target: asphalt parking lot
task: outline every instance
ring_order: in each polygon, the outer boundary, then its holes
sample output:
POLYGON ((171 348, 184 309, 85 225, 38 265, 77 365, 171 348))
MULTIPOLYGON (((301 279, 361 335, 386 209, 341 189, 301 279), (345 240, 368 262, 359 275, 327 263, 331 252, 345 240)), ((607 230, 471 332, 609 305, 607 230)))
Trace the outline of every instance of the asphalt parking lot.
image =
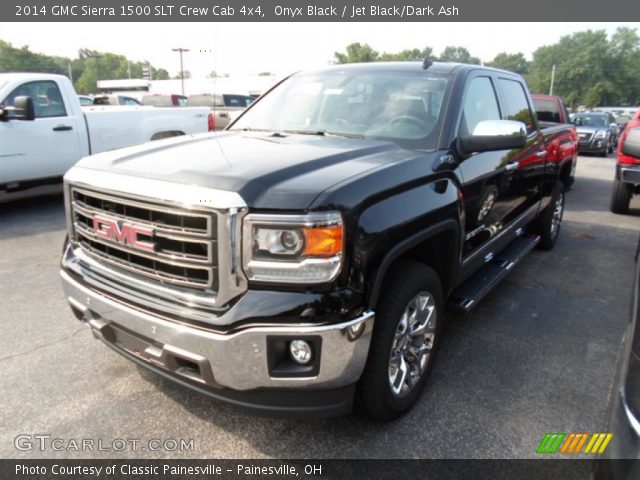
POLYGON ((615 163, 613 158, 580 157, 574 189, 568 194, 566 214, 560 238, 553 252, 534 251, 466 318, 450 316, 438 359, 424 395, 412 413, 391 424, 372 424, 356 416, 307 422, 251 416, 203 396, 184 390, 141 370, 100 343, 69 313, 58 277, 58 263, 65 230, 62 197, 56 196, 0 205, 0 287, 2 298, 0 313, 0 395, 3 407, 0 416, 0 456, 12 458, 157 457, 260 458, 536 458, 535 449, 546 432, 604 432, 608 399, 629 309, 635 248, 640 230, 640 198, 633 199, 629 216, 618 216, 607 211, 615 163), (64 439, 101 439, 110 446, 112 439, 194 439, 194 450, 185 452, 87 451, 19 451, 13 445, 18 434, 45 434, 64 439))

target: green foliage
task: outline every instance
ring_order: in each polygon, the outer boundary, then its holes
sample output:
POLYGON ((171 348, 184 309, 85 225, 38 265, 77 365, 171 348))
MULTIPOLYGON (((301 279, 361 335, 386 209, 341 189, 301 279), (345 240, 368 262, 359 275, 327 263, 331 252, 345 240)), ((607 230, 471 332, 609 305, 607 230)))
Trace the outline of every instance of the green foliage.
POLYGON ((480 64, 481 62, 479 58, 472 56, 466 48, 462 47, 447 46, 439 57, 439 61, 446 62, 452 62, 472 64, 480 64))
POLYGON ((369 62, 380 61, 380 54, 367 44, 362 44, 357 42, 351 44, 346 47, 346 53, 335 52, 334 55, 335 59, 335 63, 339 64, 354 63, 369 62))
POLYGON ((417 49, 407 49, 397 53, 384 53, 380 55, 380 61, 422 61, 426 57, 434 58, 432 47, 426 47, 421 50, 416 48, 417 49))
POLYGON ((29 72, 63 74, 70 77, 74 82, 74 86, 79 93, 97 93, 97 80, 108 79, 142 78, 142 69, 150 66, 153 79, 161 80, 170 78, 168 72, 164 69, 156 69, 147 62, 136 62, 130 61, 124 56, 106 52, 100 52, 88 49, 80 49, 77 58, 72 59, 64 57, 49 56, 30 51, 28 45, 20 48, 13 47, 10 43, 0 40, 0 72, 29 72))
POLYGON ((549 92, 553 65, 557 66, 554 84, 554 93, 563 97, 567 103, 573 107, 585 105, 590 107, 608 105, 638 105, 640 98, 640 39, 634 29, 624 27, 619 29, 609 38, 604 30, 579 32, 562 37, 558 43, 538 48, 534 53, 529 74, 527 80, 532 91, 545 93, 549 92))
POLYGON ((530 65, 523 53, 519 52, 515 54, 503 53, 498 54, 491 62, 487 63, 488 66, 505 70, 524 75, 528 73, 530 65))
POLYGON ((339 64, 368 62, 383 61, 422 61, 426 57, 441 61, 480 64, 480 59, 471 55, 468 50, 463 47, 446 47, 442 54, 439 58, 435 56, 432 48, 427 46, 422 49, 406 49, 396 53, 378 52, 367 44, 362 44, 357 42, 351 44, 346 47, 346 53, 334 52, 334 63, 339 64))
MULTIPOLYGON (((533 93, 549 93, 552 69, 555 64, 554 94, 562 96, 567 104, 573 107, 584 105, 591 107, 607 105, 630 105, 635 106, 640 104, 640 40, 636 28, 621 27, 609 38, 604 30, 578 32, 562 37, 556 44, 543 46, 533 52, 533 60, 529 63, 523 53, 500 53, 487 65, 524 75, 533 93)), ((434 55, 431 46, 421 49, 409 49, 396 53, 380 53, 367 44, 353 43, 346 47, 346 53, 334 52, 334 62, 338 64, 358 62, 391 61, 421 61, 427 56, 437 61, 481 64, 480 59, 472 55, 465 47, 447 46, 438 57, 434 55)))

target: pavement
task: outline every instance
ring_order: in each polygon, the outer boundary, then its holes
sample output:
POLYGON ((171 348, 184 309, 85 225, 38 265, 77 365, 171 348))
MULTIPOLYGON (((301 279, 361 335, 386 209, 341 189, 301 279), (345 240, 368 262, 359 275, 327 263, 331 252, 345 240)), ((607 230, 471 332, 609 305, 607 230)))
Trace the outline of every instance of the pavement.
POLYGON ((75 319, 66 305, 58 275, 58 266, 65 230, 62 196, 51 196, 0 205, 0 398, 0 457, 9 458, 264 458, 535 458, 538 444, 546 432, 605 432, 607 405, 630 304, 635 249, 640 229, 640 198, 634 198, 629 216, 610 214, 608 206, 615 166, 614 158, 580 157, 575 185, 567 198, 565 218, 558 243, 551 252, 533 251, 467 318, 449 315, 438 358, 422 398, 411 413, 390 424, 376 424, 358 416, 309 421, 265 418, 249 415, 210 398, 183 389, 141 369, 92 338, 90 331, 75 319), (76 452, 73 441, 94 440, 94 450, 76 452), (170 450, 150 451, 148 440, 159 439, 170 450), (44 452, 33 435, 49 435, 44 452), (187 449, 176 448, 172 440, 186 440, 187 449), (24 450, 15 448, 17 436, 29 435, 18 441, 24 450), (51 449, 50 439, 55 438, 59 452, 51 449))

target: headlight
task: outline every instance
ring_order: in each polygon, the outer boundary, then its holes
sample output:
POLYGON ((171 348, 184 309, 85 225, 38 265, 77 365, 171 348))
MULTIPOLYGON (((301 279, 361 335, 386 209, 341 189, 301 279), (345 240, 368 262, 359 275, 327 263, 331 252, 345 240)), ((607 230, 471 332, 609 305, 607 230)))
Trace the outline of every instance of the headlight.
POLYGON ((264 282, 297 283, 321 283, 333 280, 339 272, 343 253, 343 224, 341 215, 337 212, 319 212, 305 215, 279 215, 251 214, 244 217, 243 230, 243 263, 245 272, 250 280, 264 282))
POLYGON ((606 131, 604 130, 598 130, 594 136, 594 138, 598 139, 601 138, 605 138, 606 136, 606 131))

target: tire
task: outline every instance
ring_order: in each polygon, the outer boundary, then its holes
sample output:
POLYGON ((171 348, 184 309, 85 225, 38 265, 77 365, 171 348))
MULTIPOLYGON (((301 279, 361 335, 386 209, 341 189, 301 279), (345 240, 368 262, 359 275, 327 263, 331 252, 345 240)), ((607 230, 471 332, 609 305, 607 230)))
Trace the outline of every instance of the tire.
POLYGON ((603 151, 598 152, 598 156, 603 157, 607 157, 608 155, 608 147, 605 147, 603 151))
POLYGON ((540 237, 539 248, 543 250, 551 250, 554 246, 559 235, 564 211, 565 193, 563 186, 560 182, 557 182, 552 192, 550 203, 539 216, 537 221, 536 230, 540 237))
POLYGON ((418 262, 399 260, 386 276, 381 297, 378 304, 374 329, 367 362, 361 379, 358 386, 358 404, 367 416, 376 421, 390 421, 402 415, 411 409, 420 396, 432 367, 442 330, 443 316, 443 297, 441 283, 434 270, 418 262), (423 311, 425 316, 416 315, 413 326, 411 311, 423 311), (416 331, 426 328, 421 334, 414 336, 409 334, 414 326, 416 331), (411 370, 419 375, 415 378, 410 375, 411 370), (422 353, 416 356, 416 349, 422 353), (413 344, 407 340, 413 339, 413 344), (391 381, 395 381, 394 388, 391 381), (404 363, 404 376, 402 368, 404 363))
POLYGON ((632 186, 633 185, 619 181, 618 178, 614 179, 610 205, 611 212, 618 214, 624 214, 628 213, 629 205, 632 195, 632 186))

